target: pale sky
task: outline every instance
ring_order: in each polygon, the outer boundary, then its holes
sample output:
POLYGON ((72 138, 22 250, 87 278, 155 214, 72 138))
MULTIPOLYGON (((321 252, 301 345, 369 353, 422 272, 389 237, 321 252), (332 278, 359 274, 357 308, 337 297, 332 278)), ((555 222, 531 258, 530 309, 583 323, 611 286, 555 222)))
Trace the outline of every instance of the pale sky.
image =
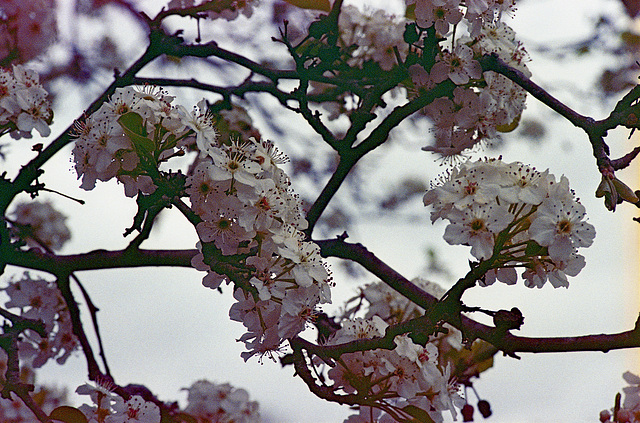
MULTIPOLYGON (((187 395, 179 390, 201 378, 248 389, 252 400, 258 400, 265 420, 282 423, 307 422, 322 423, 339 422, 351 413, 345 408, 313 397, 301 380, 292 378, 292 368, 281 369, 278 363, 250 361, 246 363, 239 357, 244 345, 235 341, 244 331, 242 325, 227 318, 232 301, 230 288, 222 295, 199 285, 203 274, 189 269, 136 269, 78 273, 97 306, 107 355, 113 375, 119 384, 144 383, 163 400, 185 399, 187 395)), ((600 179, 585 135, 529 98, 526 113, 550 124, 548 135, 538 147, 509 137, 501 153, 506 161, 522 161, 557 175, 567 175, 597 232, 594 245, 582 251, 588 264, 578 277, 570 279, 570 288, 531 290, 522 285, 476 288, 464 296, 465 304, 493 308, 520 307, 526 319, 520 334, 530 336, 554 336, 620 332, 632 328, 638 312, 638 230, 630 218, 638 214, 629 205, 612 214, 605 210, 601 200, 592 197, 600 179)), ((498 423, 562 421, 575 422, 596 422, 599 410, 612 407, 615 394, 625 385, 621 375, 626 369, 638 373, 637 351, 580 354, 522 355, 521 361, 496 356, 495 365, 473 384, 482 397, 490 401, 494 414, 488 421, 498 423)), ((135 200, 124 199, 122 187, 113 183, 101 183, 91 192, 81 191, 74 173, 70 172, 69 147, 47 164, 45 179, 53 188, 88 201, 84 207, 56 196, 46 196, 67 213, 73 238, 63 253, 85 252, 96 248, 121 249, 128 243, 121 235, 135 212, 135 200)), ((350 242, 360 242, 409 279, 418 276, 429 277, 423 270, 425 246, 434 246, 456 278, 467 273, 468 247, 447 245, 442 239, 444 225, 429 226, 429 211, 416 202, 409 210, 426 218, 416 222, 399 221, 392 216, 364 222, 349 230, 350 242)), ((584 35, 596 11, 620 7, 617 1, 528 1, 523 2, 511 23, 523 41, 563 44, 584 35)), ((578 95, 576 87, 589 93, 604 59, 597 56, 558 64, 532 53, 531 68, 534 80, 580 112, 600 119, 607 114, 597 98, 578 95)), ((433 156, 419 150, 428 141, 409 133, 402 147, 378 149, 359 164, 369 177, 362 189, 375 190, 380 180, 399 181, 402 175, 414 174, 428 181, 444 169, 433 163, 433 156)), ((175 210, 170 210, 144 248, 194 248, 195 232, 175 210)), ((39 374, 39 381, 67 386, 72 391, 87 380, 84 361, 78 354, 64 366, 49 364, 39 374)), ((285 129, 284 135, 271 134, 267 126, 260 127, 267 138, 293 146, 300 138, 322 150, 321 140, 286 122, 294 121, 290 112, 272 118, 285 129)), ((77 117, 84 106, 73 98, 56 110, 53 138, 77 117)), ((334 307, 353 293, 356 286, 346 275, 335 272, 334 307)), ((611 134, 610 144, 616 157, 630 146, 625 133, 611 134)), ((618 175, 633 186, 639 182, 636 165, 618 175)), ((15 146, 15 154, 30 155, 28 142, 15 146)), ((400 138, 413 129, 407 125, 393 135, 400 138)), ((13 173, 21 161, 2 163, 13 173)), ((230 26, 240 28, 244 21, 240 19, 230 26)), ((268 39, 273 34, 255 34, 268 39)))

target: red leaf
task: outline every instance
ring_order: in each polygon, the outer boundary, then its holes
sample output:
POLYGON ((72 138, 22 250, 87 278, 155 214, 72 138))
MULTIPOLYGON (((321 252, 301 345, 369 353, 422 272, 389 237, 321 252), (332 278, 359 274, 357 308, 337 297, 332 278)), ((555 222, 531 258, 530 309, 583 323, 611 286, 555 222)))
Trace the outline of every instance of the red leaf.
POLYGON ((50 414, 50 418, 56 421, 67 423, 88 423, 87 419, 81 411, 76 408, 68 406, 61 406, 54 409, 50 414))
POLYGON ((331 5, 329 0, 283 0, 286 2, 294 6, 305 9, 317 10, 327 12, 331 11, 331 5))

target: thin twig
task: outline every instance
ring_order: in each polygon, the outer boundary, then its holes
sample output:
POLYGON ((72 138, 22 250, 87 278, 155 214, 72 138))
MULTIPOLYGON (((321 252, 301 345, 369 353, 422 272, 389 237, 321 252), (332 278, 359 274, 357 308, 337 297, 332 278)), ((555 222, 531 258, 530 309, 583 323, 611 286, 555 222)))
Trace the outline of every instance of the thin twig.
POLYGON ((102 360, 105 370, 105 374, 110 377, 112 377, 107 361, 101 335, 97 318, 97 312, 100 310, 95 305, 92 300, 85 288, 76 275, 72 273, 70 276, 76 283, 81 291, 83 297, 87 304, 96 336, 98 344, 99 350, 99 354, 102 360))
POLYGON ((88 369, 88 379, 94 381, 104 376, 99 367, 95 359, 92 348, 86 336, 80 316, 80 311, 76 301, 70 288, 69 274, 62 273, 57 275, 57 285, 64 299, 70 314, 73 334, 77 337, 80 344, 86 360, 88 369))

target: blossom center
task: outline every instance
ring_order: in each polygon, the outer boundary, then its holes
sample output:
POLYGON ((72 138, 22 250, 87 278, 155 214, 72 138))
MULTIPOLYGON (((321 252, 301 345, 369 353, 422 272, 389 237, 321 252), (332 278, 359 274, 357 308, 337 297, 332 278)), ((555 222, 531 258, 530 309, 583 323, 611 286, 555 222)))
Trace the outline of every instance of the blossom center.
POLYGON ((563 234, 570 234, 572 229, 572 225, 570 221, 568 220, 565 220, 558 222, 557 227, 558 233, 563 234))
POLYGON ((470 228, 474 231, 480 231, 485 229, 485 223, 483 219, 475 218, 477 219, 472 220, 470 224, 470 228))
POLYGON ((107 143, 108 143, 109 137, 107 134, 101 134, 97 139, 97 143, 102 147, 106 147, 107 143))
POLYGON ((258 201, 257 206, 260 208, 266 211, 270 210, 271 208, 269 203, 266 197, 263 197, 258 201))
POLYGON ((30 306, 34 308, 39 308, 43 306, 43 302, 40 296, 36 296, 38 297, 33 297, 30 301, 30 306))
POLYGON ((204 194, 211 192, 211 187, 208 183, 204 182, 202 183, 201 183, 199 187, 199 191, 204 194))
POLYGON ((427 349, 423 349, 423 351, 419 354, 418 355, 418 360, 423 363, 429 361, 429 355, 426 350, 427 349))
POLYGON ((476 193, 478 186, 477 182, 469 182, 464 188, 465 193, 468 195, 472 195, 476 193))
POLYGON ((225 218, 221 218, 218 223, 217 225, 220 230, 225 230, 229 229, 231 225, 231 221, 229 219, 225 218))
POLYGON ((119 104, 118 104, 115 110, 117 115, 122 115, 130 111, 130 110, 129 106, 125 103, 121 103, 119 104))

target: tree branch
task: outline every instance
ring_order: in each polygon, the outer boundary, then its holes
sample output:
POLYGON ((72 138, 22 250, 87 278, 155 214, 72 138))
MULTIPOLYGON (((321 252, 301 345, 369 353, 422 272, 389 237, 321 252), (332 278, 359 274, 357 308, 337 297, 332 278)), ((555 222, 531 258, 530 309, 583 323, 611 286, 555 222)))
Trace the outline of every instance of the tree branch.
POLYGON ((521 87, 541 102, 565 118, 575 126, 584 129, 592 126, 595 121, 591 118, 578 113, 554 97, 541 87, 535 83, 522 72, 519 70, 510 66, 496 55, 492 54, 483 56, 478 59, 484 71, 493 71, 506 77, 521 87))
POLYGON ((57 285, 64 299, 70 314, 73 334, 77 337, 83 351, 87 363, 89 380, 95 381, 105 376, 101 371, 97 362, 94 356, 92 348, 85 333, 80 316, 80 311, 76 301, 70 288, 70 281, 68 273, 58 273, 57 285))
POLYGON ((1 393, 2 398, 11 399, 11 393, 13 393, 22 400, 25 405, 31 410, 39 421, 45 423, 51 423, 51 420, 35 402, 30 394, 34 389, 34 385, 21 382, 19 360, 18 343, 21 333, 27 329, 35 331, 42 337, 46 337, 46 333, 44 325, 41 321, 36 321, 19 316, 0 308, 0 315, 11 322, 11 327, 7 324, 3 325, 3 332, 0 336, 0 347, 7 353, 7 366, 5 372, 5 381, 0 381, 1 393))
MULTIPOLYGON (((483 69, 496 72, 506 77, 521 87, 541 102, 579 128, 585 131, 592 146, 594 156, 601 172, 611 172, 620 168, 621 162, 617 161, 613 163, 609 157, 609 149, 604 140, 608 130, 621 126, 633 128, 638 127, 638 115, 640 115, 640 105, 633 104, 640 96, 640 86, 636 86, 620 100, 612 112, 606 119, 596 120, 590 117, 579 114, 543 89, 520 71, 508 65, 496 55, 491 55, 485 55, 478 59, 483 69)), ((628 164, 638 153, 634 150, 623 158, 628 164)))
POLYGON ((195 249, 181 250, 152 250, 138 249, 110 251, 104 250, 96 250, 88 253, 69 255, 57 255, 44 253, 35 249, 25 251, 16 251, 5 259, 8 264, 46 272, 54 274, 61 271, 70 272, 89 270, 136 267, 164 267, 168 266, 175 267, 191 267, 191 258, 199 252, 195 249))
MULTIPOLYGON (((589 335, 573 337, 520 337, 491 326, 485 325, 463 315, 459 321, 443 315, 447 322, 461 330, 465 336, 471 340, 478 338, 487 341, 506 354, 511 355, 520 352, 540 353, 559 352, 592 351, 607 351, 617 349, 640 347, 640 326, 638 321, 634 329, 616 334, 609 334, 589 335)), ((347 259, 360 264, 391 287, 424 309, 429 310, 438 302, 436 298, 421 290, 379 259, 360 244, 345 243, 344 238, 336 239, 316 241, 321 249, 321 254, 325 257, 337 257, 347 259)), ((370 343, 363 342, 357 347, 366 347, 378 348, 382 345, 390 345, 378 340, 370 343)), ((328 350, 332 351, 331 356, 341 351, 338 346, 333 346, 328 350)), ((325 347, 319 347, 317 351, 319 355, 325 347)), ((351 349, 355 346, 343 347, 351 349)))
MULTIPOLYGON (((362 157, 384 143, 388 138, 390 131, 409 116, 429 104, 436 98, 446 95, 450 95, 455 87, 453 83, 447 80, 431 91, 413 99, 401 106, 396 107, 363 141, 352 148, 340 151, 340 160, 337 168, 307 213, 307 220, 309 225, 305 232, 310 238, 315 225, 333 197, 346 178, 349 172, 362 157)), ((355 133, 349 136, 356 137, 355 133)))
POLYGON ((268 93, 275 97, 283 106, 287 106, 287 100, 293 100, 296 98, 289 93, 279 90, 273 82, 263 81, 254 81, 248 80, 238 85, 229 87, 225 87, 208 84, 199 81, 193 78, 191 79, 150 78, 141 78, 135 77, 131 83, 141 85, 151 85, 167 87, 167 86, 188 87, 220 94, 224 98, 228 98, 234 95, 240 98, 245 98, 245 94, 252 92, 263 92, 268 93))

